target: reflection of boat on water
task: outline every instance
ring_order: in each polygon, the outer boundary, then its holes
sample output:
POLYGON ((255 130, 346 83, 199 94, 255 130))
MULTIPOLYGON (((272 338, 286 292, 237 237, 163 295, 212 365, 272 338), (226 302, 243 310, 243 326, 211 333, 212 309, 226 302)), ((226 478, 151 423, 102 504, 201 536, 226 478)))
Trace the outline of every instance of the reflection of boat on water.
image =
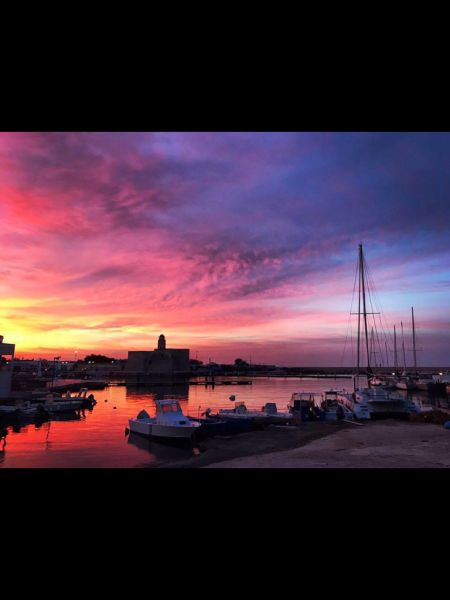
POLYGON ((193 436, 196 430, 201 427, 200 423, 191 420, 183 414, 179 403, 177 399, 156 400, 156 417, 150 417, 148 413, 144 410, 139 413, 136 418, 129 420, 130 431, 148 437, 172 439, 185 439, 190 440, 193 436))
POLYGON ((159 439, 147 437, 130 431, 130 432, 127 438, 127 444, 147 452, 152 455, 158 460, 167 461, 186 458, 192 454, 192 448, 186 445, 186 441, 182 439, 171 439, 159 438, 159 439))

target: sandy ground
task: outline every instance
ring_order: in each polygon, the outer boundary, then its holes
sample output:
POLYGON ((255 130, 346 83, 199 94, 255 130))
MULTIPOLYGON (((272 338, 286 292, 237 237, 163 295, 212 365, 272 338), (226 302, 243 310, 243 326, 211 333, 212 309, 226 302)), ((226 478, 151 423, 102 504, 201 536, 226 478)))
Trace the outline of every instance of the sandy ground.
POLYGON ((441 468, 450 467, 450 431, 440 426, 431 424, 390 421, 369 422, 361 426, 349 425, 319 439, 315 439, 299 447, 286 450, 239 457, 207 465, 207 468, 382 468, 441 468))
POLYGON ((165 462, 158 466, 172 468, 196 468, 240 457, 270 453, 296 448, 309 443, 313 440, 335 433, 352 424, 336 423, 305 423, 300 427, 283 427, 271 426, 266 429, 232 436, 209 438, 200 444, 201 451, 197 454, 181 460, 165 462))

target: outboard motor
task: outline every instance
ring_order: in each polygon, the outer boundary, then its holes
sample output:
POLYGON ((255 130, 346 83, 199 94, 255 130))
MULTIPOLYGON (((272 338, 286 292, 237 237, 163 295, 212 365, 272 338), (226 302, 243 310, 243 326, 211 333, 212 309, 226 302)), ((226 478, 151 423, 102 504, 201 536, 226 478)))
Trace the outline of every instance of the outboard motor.
POLYGON ((143 410, 142 410, 138 413, 137 418, 138 420, 145 419, 149 419, 150 417, 150 416, 145 409, 143 410))

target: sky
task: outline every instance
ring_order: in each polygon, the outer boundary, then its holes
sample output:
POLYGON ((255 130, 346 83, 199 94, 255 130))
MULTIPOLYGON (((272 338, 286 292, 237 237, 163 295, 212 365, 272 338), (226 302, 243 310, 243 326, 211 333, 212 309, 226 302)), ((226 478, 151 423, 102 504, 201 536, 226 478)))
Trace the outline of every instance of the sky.
POLYGON ((192 359, 232 362, 238 357, 251 362, 293 366, 353 366, 355 318, 350 317, 358 244, 362 243, 382 315, 381 323, 390 336, 388 351, 392 359, 392 329, 403 321, 407 364, 411 364, 411 305, 416 314, 418 361, 423 366, 450 366, 450 133, 141 132, 63 133, 0 133, 0 334, 16 346, 16 356, 82 358, 93 351, 125 359, 129 350, 155 349, 159 333, 165 333, 168 347, 190 349, 192 359))

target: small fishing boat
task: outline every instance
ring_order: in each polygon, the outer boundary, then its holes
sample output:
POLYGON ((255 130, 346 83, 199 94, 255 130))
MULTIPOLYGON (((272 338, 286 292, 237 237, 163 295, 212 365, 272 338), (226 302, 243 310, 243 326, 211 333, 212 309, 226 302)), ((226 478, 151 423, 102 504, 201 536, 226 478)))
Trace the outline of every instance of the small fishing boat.
POLYGON ((19 418, 26 417, 33 417, 42 415, 47 413, 41 404, 34 404, 28 400, 17 405, 4 405, 0 406, 0 416, 9 417, 15 417, 19 418))
POLYGON ((339 396, 341 392, 334 390, 329 390, 323 393, 315 391, 305 391, 293 393, 288 408, 294 416, 294 421, 333 421, 341 419, 354 419, 353 413, 339 401, 339 396))
POLYGON ((84 404, 83 400, 63 400, 54 401, 53 399, 49 399, 40 405, 44 411, 51 415, 56 414, 67 412, 72 412, 77 411, 83 408, 84 404))
POLYGON ((200 422, 192 420, 184 415, 177 399, 171 398, 172 399, 156 400, 156 417, 151 417, 144 409, 139 413, 136 418, 129 420, 129 428, 131 432, 150 437, 168 439, 185 439, 190 440, 196 432, 201 426, 200 422))
POLYGON ((286 424, 292 421, 292 414, 289 412, 279 412, 275 403, 267 403, 262 407, 261 411, 251 410, 248 409, 243 401, 237 403, 233 409, 220 409, 217 416, 223 419, 228 419, 233 420, 245 418, 253 421, 255 425, 272 424, 286 424))
POLYGON ((96 402, 95 397, 91 394, 88 395, 88 388, 82 388, 76 395, 72 395, 68 390, 64 396, 57 392, 40 392, 33 394, 33 402, 38 404, 49 414, 54 414, 75 411, 85 408, 93 407, 96 402))
POLYGON ((354 418, 353 412, 342 403, 340 402, 339 397, 342 392, 332 389, 324 392, 324 396, 320 406, 325 413, 325 420, 333 420, 345 419, 350 420, 354 418))

